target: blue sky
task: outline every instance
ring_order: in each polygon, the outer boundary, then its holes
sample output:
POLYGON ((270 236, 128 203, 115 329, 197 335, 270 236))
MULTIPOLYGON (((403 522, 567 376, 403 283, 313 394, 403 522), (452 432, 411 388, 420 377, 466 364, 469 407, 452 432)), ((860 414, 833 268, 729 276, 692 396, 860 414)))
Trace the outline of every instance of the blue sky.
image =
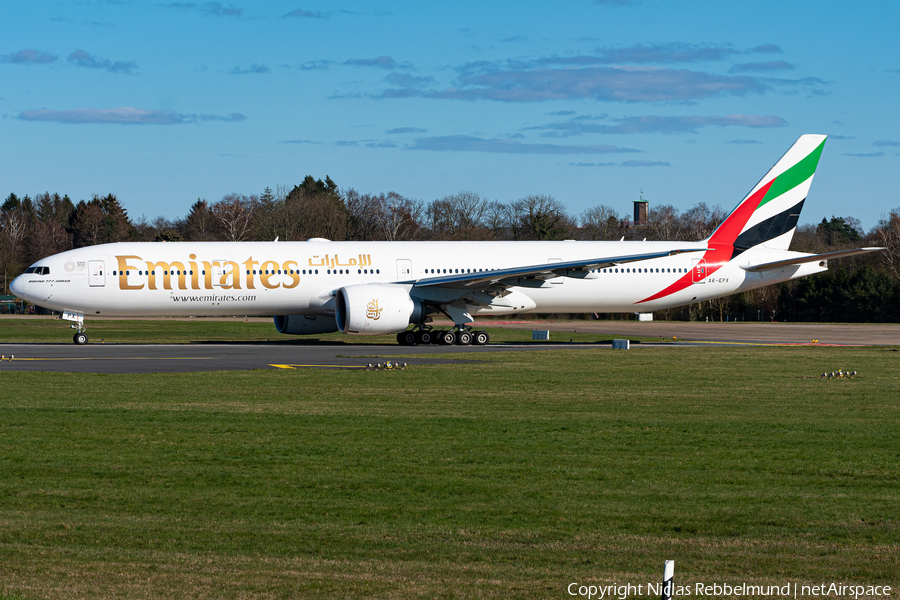
POLYGON ((5 1, 0 8, 0 121, 0 194, 68 193, 75 201, 114 192, 133 217, 182 217, 198 197, 214 201, 229 193, 260 193, 265 187, 294 186, 307 174, 332 177, 341 187, 372 193, 392 191, 426 201, 467 189, 505 203, 533 193, 552 194, 574 214, 603 203, 627 215, 641 191, 652 204, 672 204, 683 210, 701 201, 731 209, 801 133, 831 134, 800 222, 816 222, 831 215, 856 216, 867 230, 900 201, 896 193, 900 163, 898 3, 579 0, 496 2, 269 2, 5 1))

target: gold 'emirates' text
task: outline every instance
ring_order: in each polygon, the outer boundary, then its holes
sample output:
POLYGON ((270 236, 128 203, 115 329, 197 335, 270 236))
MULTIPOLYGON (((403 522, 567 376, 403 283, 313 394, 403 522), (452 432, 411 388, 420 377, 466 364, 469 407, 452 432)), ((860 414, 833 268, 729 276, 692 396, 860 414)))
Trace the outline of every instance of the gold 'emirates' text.
POLYGON ((300 270, 296 261, 290 260, 280 263, 270 260, 264 261, 254 260, 252 256, 245 261, 241 262, 227 260, 213 261, 197 261, 196 254, 190 254, 187 263, 180 261, 144 261, 141 257, 134 255, 117 256, 119 288, 123 290, 142 290, 145 286, 150 290, 162 289, 166 290, 237 289, 257 289, 257 283, 267 289, 275 289, 281 287, 289 289, 296 287, 300 281, 300 270), (146 285, 139 273, 145 273, 146 285), (282 281, 286 277, 289 281, 282 281))

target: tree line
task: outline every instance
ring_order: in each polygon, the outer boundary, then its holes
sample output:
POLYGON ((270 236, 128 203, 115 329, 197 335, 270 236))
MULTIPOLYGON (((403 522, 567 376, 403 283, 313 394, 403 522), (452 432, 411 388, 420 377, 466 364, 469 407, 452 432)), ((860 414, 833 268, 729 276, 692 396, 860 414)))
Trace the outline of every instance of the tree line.
MULTIPOLYGON (((670 205, 652 205, 647 223, 634 224, 609 205, 597 205, 573 216, 562 203, 549 195, 529 195, 509 203, 492 201, 468 190, 427 202, 392 193, 367 195, 354 189, 341 190, 329 176, 319 180, 309 175, 298 185, 267 188, 259 195, 229 194, 214 203, 198 198, 182 218, 131 219, 114 193, 74 203, 67 195, 44 193, 32 197, 9 194, 0 208, 0 261, 4 270, 4 286, 38 259, 73 248, 120 241, 199 241, 302 240, 319 237, 335 240, 620 240, 699 240, 709 235, 728 213, 720 207, 700 203, 682 212, 670 205)), ((867 233, 855 217, 832 217, 817 224, 797 227, 791 250, 820 253, 865 245, 886 247, 888 251, 833 261, 827 273, 661 313, 656 318, 727 320, 860 321, 900 322, 900 207, 890 211, 867 233)))

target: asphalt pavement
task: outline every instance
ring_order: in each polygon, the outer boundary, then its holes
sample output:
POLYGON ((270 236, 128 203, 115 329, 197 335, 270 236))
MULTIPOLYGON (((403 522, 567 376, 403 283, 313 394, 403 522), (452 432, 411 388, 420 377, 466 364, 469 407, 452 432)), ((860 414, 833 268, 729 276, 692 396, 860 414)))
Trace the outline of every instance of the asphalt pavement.
POLYGON ((411 365, 477 361, 481 353, 530 350, 555 351, 563 349, 610 348, 609 339, 642 337, 646 343, 632 345, 634 350, 661 345, 672 349, 716 345, 744 346, 773 345, 900 345, 900 325, 745 323, 694 323, 582 321, 578 322, 533 322, 503 323, 503 327, 551 330, 551 341, 479 346, 413 346, 357 344, 350 342, 331 343, 313 340, 245 343, 139 344, 89 344, 82 347, 67 343, 51 344, 0 344, 0 371, 32 371, 106 373, 164 373, 266 369, 361 369, 389 361, 405 362, 411 365), (559 343, 572 331, 597 334, 597 339, 608 343, 559 343), (647 338, 658 338, 662 344, 647 343, 647 338), (464 358, 447 358, 451 354, 465 354, 464 358))

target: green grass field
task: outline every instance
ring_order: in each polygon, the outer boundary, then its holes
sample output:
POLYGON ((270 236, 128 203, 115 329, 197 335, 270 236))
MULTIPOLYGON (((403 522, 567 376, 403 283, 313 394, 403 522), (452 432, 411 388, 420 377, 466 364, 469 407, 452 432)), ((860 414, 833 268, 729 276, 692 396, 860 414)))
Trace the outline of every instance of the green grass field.
POLYGON ((900 585, 900 441, 900 352, 895 348, 763 348, 647 348, 625 352, 597 349, 478 355, 485 362, 411 367, 402 371, 289 370, 151 375, 92 375, 3 372, 0 417, 0 597, 15 598, 464 598, 568 598, 567 584, 656 583, 665 559, 675 559, 678 583, 878 583, 900 585), (820 380, 818 373, 839 368, 859 370, 857 380, 820 380))

